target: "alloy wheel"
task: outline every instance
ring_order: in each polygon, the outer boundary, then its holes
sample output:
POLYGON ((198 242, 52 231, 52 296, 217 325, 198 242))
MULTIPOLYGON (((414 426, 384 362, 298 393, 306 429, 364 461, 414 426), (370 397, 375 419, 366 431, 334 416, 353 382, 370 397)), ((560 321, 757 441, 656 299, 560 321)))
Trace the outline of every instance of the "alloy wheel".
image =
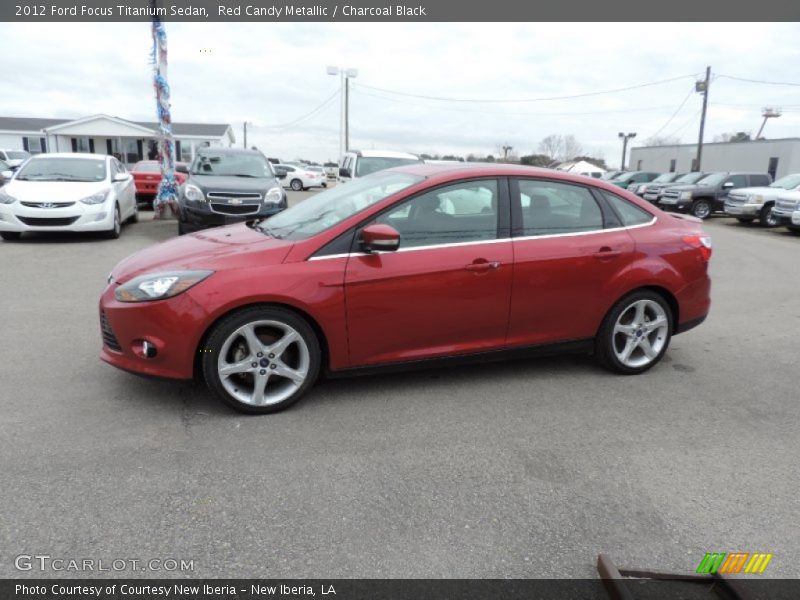
POLYGON ((700 200, 695 202, 692 208, 692 214, 696 217, 701 219, 705 219, 709 216, 711 212, 711 208, 708 202, 704 200, 700 200))
POLYGON ((311 362, 309 349, 301 334, 288 324, 273 320, 258 320, 244 324, 228 336, 220 350, 217 363, 217 371, 221 384, 230 395, 241 403, 256 407, 264 407, 280 403, 293 395, 305 382, 309 375, 311 362))
POLYGON ((647 299, 641 299, 632 303, 619 314, 613 329, 612 345, 614 353, 621 364, 631 368, 640 368, 648 365, 658 358, 669 339, 669 320, 663 307, 657 302, 647 299))

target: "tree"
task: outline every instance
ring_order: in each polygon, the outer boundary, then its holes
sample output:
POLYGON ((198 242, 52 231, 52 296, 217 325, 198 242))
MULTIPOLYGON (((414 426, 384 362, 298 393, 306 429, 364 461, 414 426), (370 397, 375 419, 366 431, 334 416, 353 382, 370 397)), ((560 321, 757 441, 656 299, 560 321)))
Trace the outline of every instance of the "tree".
POLYGON ((541 140, 538 149, 540 153, 550 157, 552 161, 563 161, 572 160, 574 157, 583 153, 583 148, 574 135, 570 134, 566 135, 552 134, 541 140))
POLYGON ((742 131, 734 133, 725 133, 714 137, 714 142, 746 142, 752 140, 750 132, 745 132, 742 131))
POLYGON ((675 145, 680 144, 681 140, 675 136, 653 136, 644 140, 644 146, 662 146, 675 145))
POLYGON ((524 165, 534 166, 541 167, 548 167, 552 163, 552 159, 548 155, 542 154, 531 154, 531 155, 520 156, 520 163, 524 165))

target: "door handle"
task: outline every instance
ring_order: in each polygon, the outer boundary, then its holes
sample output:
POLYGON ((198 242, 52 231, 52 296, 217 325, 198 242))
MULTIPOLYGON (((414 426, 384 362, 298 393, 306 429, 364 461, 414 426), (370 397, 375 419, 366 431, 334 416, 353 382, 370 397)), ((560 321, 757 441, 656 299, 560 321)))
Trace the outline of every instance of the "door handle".
POLYGON ((620 250, 614 250, 607 246, 605 246, 600 248, 597 252, 593 253, 594 257, 601 260, 613 258, 620 256, 623 252, 620 250))
POLYGON ((473 272, 485 272, 491 270, 498 269, 501 265, 501 261, 488 261, 484 259, 478 259, 472 263, 465 266, 465 270, 473 272))

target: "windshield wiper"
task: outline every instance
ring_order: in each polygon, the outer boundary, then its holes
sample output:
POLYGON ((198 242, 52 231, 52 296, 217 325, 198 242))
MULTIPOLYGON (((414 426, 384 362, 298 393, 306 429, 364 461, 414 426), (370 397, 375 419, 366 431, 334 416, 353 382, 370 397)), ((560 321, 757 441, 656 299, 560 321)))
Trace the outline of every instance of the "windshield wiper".
POLYGON ((259 177, 255 175, 245 174, 234 174, 233 176, 237 177, 250 178, 257 178, 259 177))

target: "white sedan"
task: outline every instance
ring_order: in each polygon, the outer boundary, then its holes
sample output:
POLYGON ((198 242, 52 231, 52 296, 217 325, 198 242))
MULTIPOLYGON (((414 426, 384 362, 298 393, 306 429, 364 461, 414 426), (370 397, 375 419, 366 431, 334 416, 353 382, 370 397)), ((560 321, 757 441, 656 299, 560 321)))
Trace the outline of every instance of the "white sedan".
POLYGON ((287 164, 274 165, 276 173, 286 172, 286 176, 280 179, 282 185, 295 191, 300 191, 315 187, 327 187, 327 179, 323 171, 316 171, 306 167, 287 164))
POLYGON ((36 231, 102 232, 109 238, 119 238, 122 221, 137 222, 138 216, 133 177, 115 157, 101 155, 73 153, 39 154, 29 159, 0 190, 0 236, 5 240, 17 240, 23 232, 36 231))

